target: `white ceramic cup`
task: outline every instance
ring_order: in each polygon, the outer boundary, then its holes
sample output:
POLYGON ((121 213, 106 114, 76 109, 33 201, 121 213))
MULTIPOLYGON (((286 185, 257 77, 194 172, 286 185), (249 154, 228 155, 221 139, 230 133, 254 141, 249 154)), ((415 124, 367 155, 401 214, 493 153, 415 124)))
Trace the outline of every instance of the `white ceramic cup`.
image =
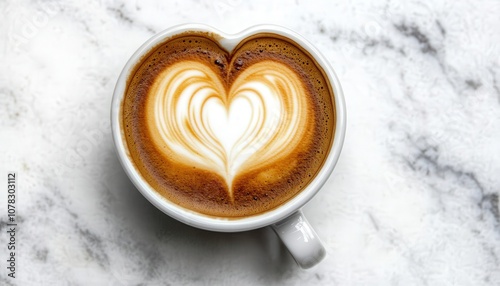
POLYGON ((295 32, 278 26, 270 25, 261 25, 252 27, 236 34, 226 34, 211 27, 199 24, 190 24, 172 27, 157 34, 144 43, 132 56, 126 64, 118 78, 113 97, 111 109, 111 126, 116 149, 121 163, 128 176, 140 192, 155 206, 169 216, 191 226, 207 230, 225 232, 236 232, 257 229, 271 225, 301 268, 309 268, 315 265, 325 257, 326 251, 317 235, 300 210, 322 187, 332 172, 341 152, 346 130, 346 111, 344 98, 340 83, 329 63, 316 48, 295 32), (262 33, 274 33, 286 37, 299 45, 312 55, 325 72, 333 90, 336 116, 334 139, 327 158, 318 174, 303 190, 291 199, 277 208, 261 214, 237 219, 227 219, 208 216, 186 209, 166 199, 157 193, 142 177, 132 162, 128 154, 128 148, 124 139, 122 124, 120 118, 121 106, 126 88, 127 79, 134 67, 149 50, 172 36, 187 31, 200 31, 211 32, 220 36, 219 44, 230 53, 240 41, 252 35, 262 33))

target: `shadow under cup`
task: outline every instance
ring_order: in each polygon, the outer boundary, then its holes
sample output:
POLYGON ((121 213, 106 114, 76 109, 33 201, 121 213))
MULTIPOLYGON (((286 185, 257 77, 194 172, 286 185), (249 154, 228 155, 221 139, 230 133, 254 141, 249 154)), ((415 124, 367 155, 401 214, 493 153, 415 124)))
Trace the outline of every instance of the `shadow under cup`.
POLYGON ((298 34, 278 26, 265 25, 255 26, 236 34, 228 35, 208 26, 195 24, 172 27, 154 36, 141 46, 132 56, 126 64, 121 73, 116 85, 113 97, 111 112, 112 131, 118 156, 123 167, 128 176, 140 192, 155 206, 168 215, 184 223, 199 228, 213 231, 234 232, 250 230, 272 225, 275 230, 300 266, 304 268, 308 268, 314 265, 324 257, 325 250, 316 234, 299 209, 306 203, 319 191, 330 175, 339 157, 345 136, 346 118, 345 104, 341 87, 338 79, 327 61, 314 47, 298 34), (300 192, 284 203, 273 209, 256 215, 232 219, 209 216, 184 208, 160 195, 142 176, 132 161, 126 141, 121 118, 121 110, 129 78, 135 67, 152 48, 174 36, 185 32, 197 32, 208 33, 217 40, 219 45, 227 51, 232 52, 242 40, 257 34, 275 34, 288 39, 304 49, 322 69, 332 91, 335 115, 334 132, 331 146, 328 153, 315 177, 300 192))

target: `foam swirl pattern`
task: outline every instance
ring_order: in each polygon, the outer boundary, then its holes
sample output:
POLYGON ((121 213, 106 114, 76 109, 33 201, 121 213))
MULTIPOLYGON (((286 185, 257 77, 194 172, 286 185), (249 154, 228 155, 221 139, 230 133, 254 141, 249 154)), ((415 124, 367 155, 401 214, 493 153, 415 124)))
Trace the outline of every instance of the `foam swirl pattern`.
POLYGON ((196 61, 185 61, 171 65, 158 75, 149 90, 146 117, 153 142, 168 159, 219 174, 225 181, 228 187, 229 196, 232 197, 232 181, 241 172, 263 167, 292 153, 307 129, 309 119, 307 94, 301 80, 293 70, 281 63, 273 61, 263 61, 247 67, 232 83, 226 84, 216 71, 204 63, 196 61))

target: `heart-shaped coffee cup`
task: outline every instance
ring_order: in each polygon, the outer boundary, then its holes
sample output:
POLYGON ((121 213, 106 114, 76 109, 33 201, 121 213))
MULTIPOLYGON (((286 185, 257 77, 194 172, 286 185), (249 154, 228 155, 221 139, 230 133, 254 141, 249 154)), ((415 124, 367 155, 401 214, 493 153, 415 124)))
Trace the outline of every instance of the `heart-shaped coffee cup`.
MULTIPOLYGON (((115 88, 111 109, 112 132, 118 156, 125 171, 138 190, 154 205, 166 214, 182 222, 195 227, 212 231, 231 232, 246 231, 267 226, 271 226, 282 240, 298 264, 303 268, 310 268, 322 260, 326 252, 317 235, 300 210, 323 186, 332 172, 339 158, 345 136, 346 124, 346 109, 342 90, 338 79, 328 62, 315 47, 293 31, 275 25, 261 25, 252 27, 236 34, 226 34, 211 27, 199 24, 189 24, 170 28, 154 36, 142 45, 132 56, 123 68, 115 88), (209 33, 223 49, 230 53, 243 41, 254 35, 266 33, 275 34, 285 38, 299 46, 309 54, 323 71, 332 89, 335 115, 333 142, 321 167, 315 176, 300 192, 284 203, 274 209, 255 215, 228 219, 206 215, 184 208, 160 195, 142 176, 132 161, 124 135, 124 127, 121 118, 121 111, 128 80, 137 63, 157 45, 174 36, 185 32, 196 32, 209 33)), ((289 135, 286 140, 275 145, 269 143, 266 134, 275 134, 274 121, 279 120, 280 113, 273 111, 279 118, 252 121, 252 117, 244 112, 232 112, 234 106, 239 105, 237 110, 245 110, 245 104, 256 104, 257 110, 266 106, 257 106, 261 100, 249 96, 244 98, 236 90, 233 95, 226 95, 233 98, 233 102, 222 104, 223 97, 210 99, 200 110, 199 114, 206 114, 202 128, 197 128, 197 136, 215 139, 204 145, 205 151, 200 151, 201 157, 191 159, 203 164, 220 167, 222 177, 226 176, 228 184, 241 165, 259 162, 249 162, 249 153, 261 150, 258 145, 248 143, 250 138, 258 137, 260 144, 270 144, 270 154, 277 154, 280 146, 290 144, 292 139, 300 138, 294 126, 283 130, 289 135), (244 131, 252 128, 265 129, 270 132, 251 137, 244 131), (217 154, 226 158, 225 165, 216 160, 217 154), (227 129, 235 130, 229 138, 223 131, 227 129), (217 128, 213 122, 227 122, 217 128), (238 132, 239 124, 243 125, 242 131, 238 132), (210 157, 214 160, 205 160, 205 156, 210 157), (238 124, 233 123, 238 116, 238 124), (220 150, 216 154, 213 150, 220 150)), ((175 132, 176 124, 165 126, 160 121, 158 130, 166 136, 175 132)), ((180 141, 185 145, 195 139, 182 135, 180 141)), ((178 107, 174 103, 174 109, 162 113, 167 115, 172 112, 176 113, 178 107)), ((295 80, 290 77, 288 86, 292 86, 295 80)), ((192 147, 181 146, 179 150, 192 147)))

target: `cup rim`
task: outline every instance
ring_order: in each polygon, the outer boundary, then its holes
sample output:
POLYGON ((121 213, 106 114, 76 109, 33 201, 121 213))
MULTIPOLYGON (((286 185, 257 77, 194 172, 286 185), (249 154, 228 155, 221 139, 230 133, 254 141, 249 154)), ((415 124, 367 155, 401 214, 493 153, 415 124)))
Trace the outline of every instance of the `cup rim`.
POLYGON ((207 230, 225 232, 235 232, 251 230, 270 225, 286 218, 302 207, 315 196, 325 183, 331 174, 339 158, 345 137, 346 125, 346 108, 342 89, 338 78, 330 64, 322 54, 310 43, 304 38, 292 30, 276 25, 258 25, 250 27, 236 34, 227 34, 210 26, 202 24, 184 24, 169 28, 158 33, 142 44, 129 59, 120 74, 115 87, 111 107, 111 125, 114 143, 120 162, 128 177, 147 200, 164 213, 177 220, 194 227, 207 230), (335 132, 332 145, 322 167, 313 179, 305 188, 285 203, 273 209, 260 214, 239 218, 218 218, 202 214, 182 207, 163 197, 150 186, 135 167, 128 153, 128 147, 124 139, 121 124, 121 105, 126 87, 126 83, 130 73, 140 59, 159 43, 172 36, 187 31, 196 31, 209 32, 221 36, 219 43, 230 52, 239 42, 252 35, 260 33, 275 33, 285 37, 295 42, 307 51, 323 69, 332 87, 335 104, 336 120, 335 132))

